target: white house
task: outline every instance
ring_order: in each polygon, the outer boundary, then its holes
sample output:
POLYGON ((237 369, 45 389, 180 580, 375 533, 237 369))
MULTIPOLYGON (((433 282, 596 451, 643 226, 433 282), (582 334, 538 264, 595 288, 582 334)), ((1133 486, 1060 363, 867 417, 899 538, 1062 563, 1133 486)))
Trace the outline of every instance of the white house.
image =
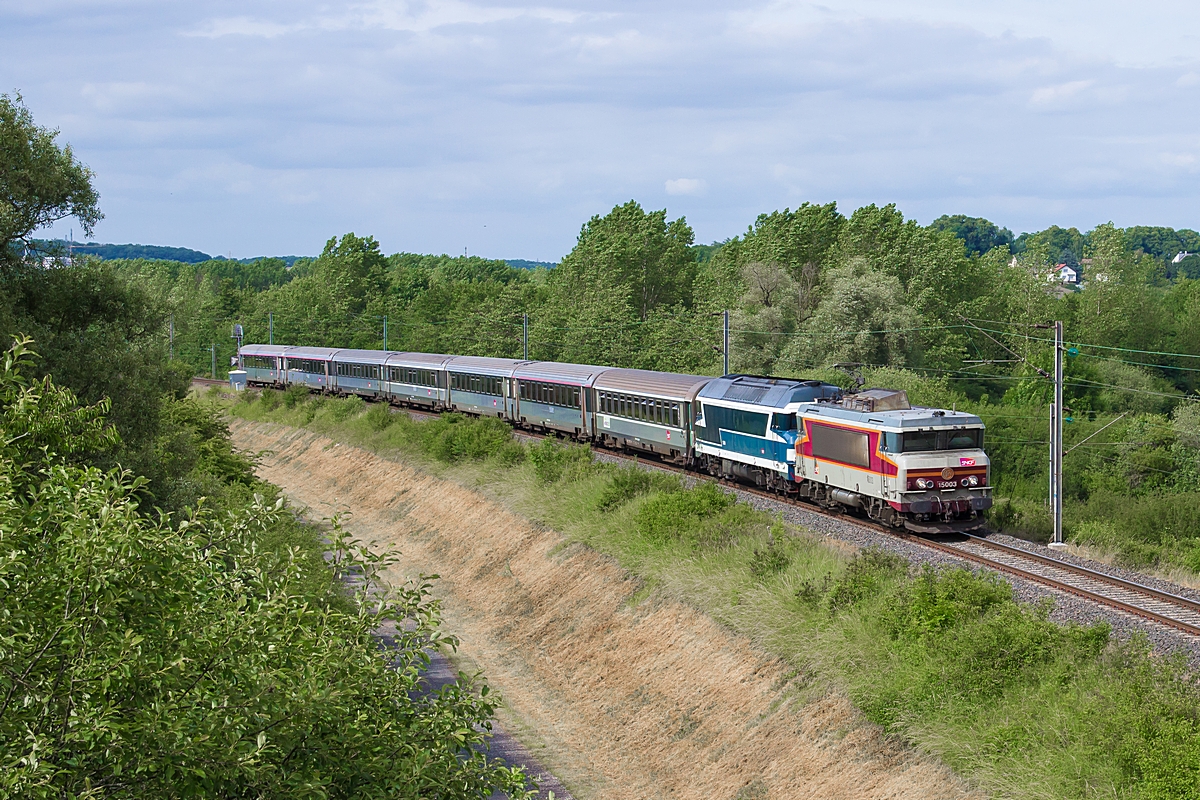
POLYGON ((1075 269, 1065 264, 1058 264, 1048 277, 1049 282, 1060 282, 1064 284, 1074 285, 1079 283, 1079 274, 1075 269))
POLYGON ((1192 254, 1186 251, 1180 251, 1173 259, 1171 263, 1179 263, 1186 258, 1192 254))

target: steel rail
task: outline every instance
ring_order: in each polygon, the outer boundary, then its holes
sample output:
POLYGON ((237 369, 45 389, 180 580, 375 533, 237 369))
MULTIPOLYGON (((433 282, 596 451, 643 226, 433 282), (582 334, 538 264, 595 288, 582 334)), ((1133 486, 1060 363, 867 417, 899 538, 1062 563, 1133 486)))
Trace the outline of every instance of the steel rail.
POLYGON ((964 536, 977 541, 980 545, 1020 557, 1046 564, 1062 570, 1088 577, 1120 588, 1152 596, 1161 600, 1185 607, 1200 613, 1200 601, 1174 594, 1140 583, 1071 563, 1049 556, 987 539, 988 538, 966 533, 964 536))

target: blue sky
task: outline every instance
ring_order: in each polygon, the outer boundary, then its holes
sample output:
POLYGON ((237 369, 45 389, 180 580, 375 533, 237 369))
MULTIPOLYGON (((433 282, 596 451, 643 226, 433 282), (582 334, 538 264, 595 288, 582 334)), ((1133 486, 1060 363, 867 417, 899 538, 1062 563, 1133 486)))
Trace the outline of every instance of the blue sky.
POLYGON ((702 243, 743 232, 759 212, 834 199, 846 213, 863 204, 892 202, 924 224, 946 212, 985 216, 1018 232, 1059 224, 1089 228, 1101 222, 1200 227, 1200 4, 1162 1, 859 0, 837 3, 608 3, 372 2, 327 5, 307 0, 173 3, 138 0, 6 0, 0 4, 0 91, 19 90, 39 123, 56 127, 94 171, 106 218, 95 231, 97 240, 177 245, 236 256, 317 253, 328 237, 349 231, 376 236, 385 249, 555 261, 570 249, 583 222, 630 198, 689 220, 702 243))

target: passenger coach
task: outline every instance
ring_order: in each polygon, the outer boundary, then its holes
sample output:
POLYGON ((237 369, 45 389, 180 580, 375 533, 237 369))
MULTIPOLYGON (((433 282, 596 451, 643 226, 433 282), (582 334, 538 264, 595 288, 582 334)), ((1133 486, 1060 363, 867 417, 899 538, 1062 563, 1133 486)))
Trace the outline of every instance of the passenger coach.
POLYGON ((712 381, 711 377, 630 369, 606 369, 596 377, 593 387, 595 413, 592 428, 592 437, 604 444, 628 450, 653 453, 680 464, 691 463, 693 442, 692 429, 693 411, 698 393, 708 383, 712 381))

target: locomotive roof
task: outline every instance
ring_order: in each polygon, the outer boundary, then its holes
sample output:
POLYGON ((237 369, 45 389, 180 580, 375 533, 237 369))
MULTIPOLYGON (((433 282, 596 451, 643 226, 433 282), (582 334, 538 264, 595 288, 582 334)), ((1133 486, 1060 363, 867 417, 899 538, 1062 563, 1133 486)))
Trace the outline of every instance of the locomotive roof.
POLYGON ((728 375, 711 381, 698 393, 701 398, 745 403, 762 406, 780 408, 796 402, 809 402, 837 397, 842 391, 837 387, 820 381, 745 375, 728 375))
POLYGON ((511 375, 516 367, 530 362, 514 359, 488 357, 456 356, 446 363, 445 369, 457 372, 507 377, 511 375))
POLYGON ((848 409, 832 403, 821 402, 801 405, 798 410, 800 414, 885 427, 905 429, 971 427, 982 427, 984 423, 978 416, 962 412, 918 406, 902 410, 868 412, 848 409))
POLYGON ((525 363, 518 367, 513 376, 520 379, 548 381, 566 381, 579 384, 586 387, 590 387, 596 376, 610 368, 600 366, 541 361, 525 363))
POLYGON ((712 381, 713 377, 650 371, 646 370, 613 368, 604 370, 595 380, 594 388, 598 390, 624 392, 632 394, 657 396, 673 400, 692 401, 704 385, 712 381))

